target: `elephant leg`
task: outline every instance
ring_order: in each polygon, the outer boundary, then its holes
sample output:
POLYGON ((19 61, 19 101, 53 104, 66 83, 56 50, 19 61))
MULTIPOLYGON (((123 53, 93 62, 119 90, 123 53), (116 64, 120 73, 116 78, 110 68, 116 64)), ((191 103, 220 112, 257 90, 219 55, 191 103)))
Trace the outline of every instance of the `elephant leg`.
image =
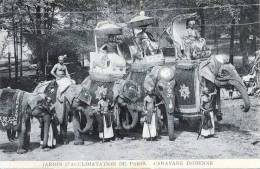
POLYGON ((7 134, 9 141, 13 142, 15 140, 16 134, 16 130, 15 130, 12 128, 8 129, 7 130, 7 134))
POLYGON ((170 141, 174 141, 175 140, 174 131, 174 115, 172 114, 168 114, 167 117, 168 130, 169 138, 170 141))
POLYGON ((30 119, 29 117, 26 121, 26 128, 25 137, 24 148, 27 150, 31 149, 30 148, 30 138, 31 126, 30 119))
POLYGON ((64 123, 60 125, 60 136, 62 140, 62 144, 68 144, 69 143, 67 137, 67 123, 64 123))
POLYGON ((75 112, 75 114, 72 121, 73 125, 74 135, 74 145, 83 145, 84 143, 84 142, 82 138, 81 134, 78 129, 80 128, 80 119, 77 112, 76 114, 75 112))
POLYGON ((26 153, 28 151, 25 149, 25 145, 26 131, 26 122, 23 118, 22 121, 22 122, 20 130, 18 133, 18 146, 17 153, 20 154, 26 153))
POLYGON ((44 117, 43 123, 44 123, 42 127, 43 129, 43 134, 44 132, 43 137, 43 143, 42 148, 46 149, 47 148, 48 148, 49 131, 50 127, 50 118, 51 117, 48 116, 44 117))
MULTIPOLYGON (((44 133, 44 129, 43 124, 42 124, 40 130, 41 130, 40 133, 40 139, 41 137, 40 145, 42 146, 43 145, 44 133)), ((44 122, 40 122, 42 123, 44 122)))

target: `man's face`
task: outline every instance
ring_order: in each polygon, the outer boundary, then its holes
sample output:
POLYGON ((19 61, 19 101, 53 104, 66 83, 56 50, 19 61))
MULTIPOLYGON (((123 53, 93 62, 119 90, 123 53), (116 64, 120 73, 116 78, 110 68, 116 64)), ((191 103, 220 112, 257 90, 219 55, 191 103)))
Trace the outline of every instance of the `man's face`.
POLYGON ((101 94, 101 96, 104 100, 106 98, 107 94, 106 90, 105 92, 104 90, 101 94))
POLYGON ((60 64, 63 64, 64 63, 64 59, 60 58, 58 60, 60 64))
POLYGON ((141 29, 143 32, 146 31, 146 27, 141 27, 141 29))
POLYGON ((108 39, 110 41, 108 42, 113 42, 114 40, 114 36, 110 35, 108 39))
POLYGON ((192 20, 191 21, 190 20, 188 24, 190 28, 193 28, 195 24, 195 22, 196 21, 192 20))

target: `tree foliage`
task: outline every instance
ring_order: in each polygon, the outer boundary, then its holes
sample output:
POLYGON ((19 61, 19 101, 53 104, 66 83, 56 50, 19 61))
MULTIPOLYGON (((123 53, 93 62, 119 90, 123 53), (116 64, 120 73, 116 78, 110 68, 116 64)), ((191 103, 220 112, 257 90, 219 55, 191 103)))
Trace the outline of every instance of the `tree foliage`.
MULTIPOLYGON (((3 7, 0 22, 3 27, 9 30, 11 34, 18 30, 21 26, 23 30, 23 35, 26 41, 29 45, 37 59, 36 60, 44 65, 46 61, 47 52, 52 61, 60 54, 67 53, 70 58, 77 58, 83 55, 87 56, 89 52, 94 50, 93 30, 98 22, 102 20, 110 20, 121 23, 129 21, 141 9, 140 0, 2 0, 3 7)), ((256 22, 259 20, 258 11, 259 6, 253 5, 258 3, 258 0, 180 0, 143 0, 143 6, 147 15, 159 18, 158 26, 163 27, 169 24, 174 16, 184 13, 197 12, 200 18, 201 30, 202 34, 207 38, 218 38, 222 32, 239 36, 241 52, 245 52, 247 47, 246 42, 250 34, 257 36, 259 35, 259 24, 255 24, 242 26, 234 26, 234 24, 243 24, 251 22, 256 22), (215 27, 207 25, 224 25, 215 27)), ((247 53, 242 54, 247 56, 247 53)), ((245 63, 247 58, 245 56, 245 63)))

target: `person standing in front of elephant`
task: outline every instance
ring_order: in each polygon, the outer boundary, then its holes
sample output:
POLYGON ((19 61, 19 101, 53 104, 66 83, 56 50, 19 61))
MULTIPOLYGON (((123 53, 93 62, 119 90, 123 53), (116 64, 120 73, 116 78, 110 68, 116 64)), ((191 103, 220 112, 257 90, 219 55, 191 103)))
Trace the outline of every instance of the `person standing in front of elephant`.
POLYGON ((67 56, 65 55, 63 56, 59 56, 58 59, 58 63, 54 65, 53 70, 52 68, 51 73, 56 79, 57 84, 58 84, 57 97, 60 101, 64 101, 63 100, 61 96, 64 91, 68 88, 68 86, 74 83, 72 79, 71 79, 67 69, 66 65, 64 65, 64 58, 67 56))
POLYGON ((215 133, 215 125, 214 121, 213 106, 214 102, 213 104, 214 97, 217 93, 216 89, 214 92, 210 93, 208 88, 207 87, 203 87, 205 88, 201 91, 203 92, 201 98, 201 110, 203 114, 202 123, 200 134, 205 138, 213 137, 215 133))
POLYGON ((144 112, 146 116, 144 124, 143 129, 142 137, 148 141, 149 140, 155 140, 157 136, 157 126, 156 121, 157 123, 156 117, 157 119, 156 110, 156 102, 155 98, 150 90, 149 92, 148 90, 148 94, 144 99, 144 112))
POLYGON ((48 150, 50 148, 55 148, 56 146, 56 141, 58 133, 57 127, 57 121, 55 112, 54 108, 54 104, 53 106, 51 98, 47 97, 46 100, 45 104, 42 105, 43 109, 50 114, 51 118, 49 131, 48 136, 48 140, 47 145, 43 146, 44 134, 44 119, 39 119, 41 131, 41 140, 40 144, 42 147, 42 149, 48 150))
POLYGON ((103 140, 104 141, 108 141, 114 137, 113 129, 112 124, 112 118, 110 113, 109 112, 110 105, 109 104, 109 100, 107 98, 107 93, 108 92, 105 91, 101 92, 101 98, 98 103, 98 113, 100 113, 102 119, 101 120, 101 126, 103 131, 100 131, 99 134, 99 138, 103 140))

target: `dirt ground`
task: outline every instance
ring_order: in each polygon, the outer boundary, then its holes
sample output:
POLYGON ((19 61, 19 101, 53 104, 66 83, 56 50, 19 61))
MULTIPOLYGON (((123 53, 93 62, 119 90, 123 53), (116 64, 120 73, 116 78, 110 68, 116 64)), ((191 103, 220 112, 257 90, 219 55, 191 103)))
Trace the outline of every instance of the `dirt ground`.
POLYGON ((251 110, 247 113, 243 113, 240 109, 240 105, 242 105, 242 99, 230 100, 222 100, 222 112, 224 113, 223 120, 217 124, 217 129, 216 138, 211 138, 207 139, 201 138, 197 141, 197 133, 185 130, 181 130, 177 125, 176 134, 177 137, 175 141, 169 141, 167 135, 163 134, 159 141, 150 142, 141 139, 141 133, 125 133, 126 137, 124 139, 112 142, 102 143, 92 138, 86 139, 85 144, 80 146, 73 145, 73 136, 71 123, 68 128, 70 141, 69 145, 60 145, 56 148, 46 152, 41 149, 39 143, 39 125, 36 120, 33 120, 31 138, 31 145, 32 151, 22 155, 19 155, 15 153, 17 147, 16 143, 10 143, 8 140, 5 132, 0 131, 0 160, 120 160, 135 160, 158 159, 203 159, 201 158, 213 159, 217 158, 224 159, 243 158, 247 159, 252 158, 260 158, 260 135, 260 105, 259 98, 257 99, 251 96, 251 110))

